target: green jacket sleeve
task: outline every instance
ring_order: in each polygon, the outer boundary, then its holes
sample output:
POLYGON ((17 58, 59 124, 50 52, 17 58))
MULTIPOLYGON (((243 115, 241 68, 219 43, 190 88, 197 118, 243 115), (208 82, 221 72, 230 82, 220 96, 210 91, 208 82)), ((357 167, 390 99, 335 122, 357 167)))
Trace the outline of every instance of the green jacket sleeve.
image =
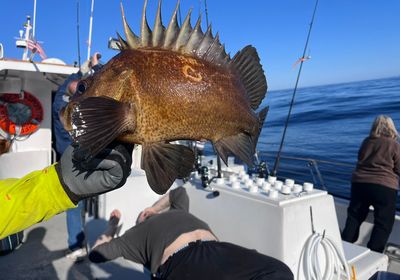
POLYGON ((0 239, 27 228, 36 223, 47 220, 57 214, 70 208, 76 207, 69 198, 65 192, 60 182, 54 164, 42 170, 32 172, 20 179, 10 179, 0 180, 0 239))

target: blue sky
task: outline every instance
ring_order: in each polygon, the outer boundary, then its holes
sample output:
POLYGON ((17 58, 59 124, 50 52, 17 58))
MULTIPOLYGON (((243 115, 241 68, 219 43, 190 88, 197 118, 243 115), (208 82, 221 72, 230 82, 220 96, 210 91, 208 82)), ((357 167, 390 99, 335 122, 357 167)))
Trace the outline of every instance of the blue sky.
MULTIPOLYGON (((320 0, 309 46, 311 59, 304 64, 299 87, 370 79, 400 75, 400 1, 396 0, 379 1, 375 0, 320 0)), ((294 86, 298 68, 293 68, 293 64, 302 54, 315 1, 311 0, 263 0, 243 1, 207 0, 209 19, 213 27, 213 33, 219 32, 221 41, 232 56, 245 45, 252 44, 257 48, 266 74, 270 90, 290 88, 294 86)), ((49 57, 57 57, 70 64, 77 60, 77 39, 76 26, 77 0, 37 0, 36 38, 43 42, 43 47, 49 57)), ((103 62, 109 59, 117 53, 107 49, 107 40, 118 32, 123 33, 119 0, 96 0, 93 27, 92 50, 99 50, 103 55, 103 62)), ((0 41, 4 46, 6 58, 20 58, 22 54, 15 46, 14 38, 25 21, 26 15, 33 15, 33 0, 2 1, 0 12, 0 24, 1 28, 0 41)), ((90 9, 90 0, 80 0, 80 32, 82 60, 86 59, 90 9)), ((143 0, 123 0, 128 23, 138 33, 143 0)), ((204 11, 204 0, 181 0, 181 12, 183 20, 189 8, 193 6, 192 24, 194 24, 200 11, 204 11)), ((166 26, 176 3, 176 0, 163 0, 163 19, 166 26)), ((148 9, 148 20, 152 28, 158 0, 149 0, 148 9)), ((203 17, 203 31, 205 28, 205 17, 203 17)))

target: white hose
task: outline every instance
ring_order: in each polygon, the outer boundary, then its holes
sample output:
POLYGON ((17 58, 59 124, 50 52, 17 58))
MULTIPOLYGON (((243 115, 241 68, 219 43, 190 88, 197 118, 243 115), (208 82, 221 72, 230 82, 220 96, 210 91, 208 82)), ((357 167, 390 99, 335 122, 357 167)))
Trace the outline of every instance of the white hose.
POLYGON ((299 279, 301 267, 303 267, 304 277, 308 280, 328 280, 335 279, 340 280, 344 279, 349 280, 351 279, 350 274, 349 267, 344 256, 339 249, 335 242, 329 238, 318 233, 313 233, 307 240, 303 248, 299 263, 297 280, 299 279), (318 254, 319 248, 322 248, 325 258, 325 267, 321 267, 318 254))

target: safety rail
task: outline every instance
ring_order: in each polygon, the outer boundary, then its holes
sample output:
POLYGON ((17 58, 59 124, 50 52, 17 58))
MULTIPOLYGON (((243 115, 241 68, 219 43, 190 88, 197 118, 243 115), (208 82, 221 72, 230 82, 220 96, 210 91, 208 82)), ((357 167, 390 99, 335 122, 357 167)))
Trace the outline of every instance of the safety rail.
MULTIPOLYGON (((342 162, 323 160, 319 160, 311 158, 306 158, 291 156, 281 156, 280 168, 277 173, 278 177, 284 179, 288 178, 293 179, 298 182, 312 182, 316 187, 327 191, 339 197, 348 198, 350 197, 351 174, 355 166, 356 165, 342 162)), ((267 162, 267 168, 273 165, 276 155, 271 153, 260 153, 259 158, 267 162)))

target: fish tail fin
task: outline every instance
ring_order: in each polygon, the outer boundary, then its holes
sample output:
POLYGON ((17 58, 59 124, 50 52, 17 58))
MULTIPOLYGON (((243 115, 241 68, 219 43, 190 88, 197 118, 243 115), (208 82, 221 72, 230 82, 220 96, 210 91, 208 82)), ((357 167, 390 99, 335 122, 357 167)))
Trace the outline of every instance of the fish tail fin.
POLYGON ((230 63, 239 73, 249 98, 251 107, 254 111, 257 109, 266 95, 267 87, 266 76, 265 78, 264 72, 260 63, 260 59, 257 53, 257 50, 253 46, 249 45, 238 52, 235 55, 230 62, 230 63))
POLYGON ((129 113, 132 108, 128 104, 120 102, 110 98, 104 97, 89 97, 74 105, 71 116, 73 129, 71 135, 78 148, 78 153, 83 153, 79 156, 84 160, 88 160, 97 154, 122 133, 132 128, 133 127, 131 118, 129 118, 129 113))
POLYGON ((181 145, 160 142, 160 143, 143 144, 141 167, 146 173, 147 180, 152 190, 158 194, 164 194, 170 187, 177 178, 187 177, 194 168, 194 163, 195 159, 193 151, 188 147, 181 145))
POLYGON ((233 154, 237 156, 244 162, 251 167, 253 166, 253 158, 260 133, 261 131, 269 108, 265 106, 258 114, 258 122, 256 126, 253 134, 244 133, 240 133, 236 135, 229 136, 221 139, 214 144, 214 146, 218 154, 226 165, 227 163, 227 158, 229 154, 233 154))
POLYGON ((254 145, 254 151, 255 151, 257 143, 258 143, 259 136, 263 127, 265 121, 269 108, 270 107, 266 106, 258 113, 258 127, 255 132, 252 136, 252 141, 254 145))
POLYGON ((237 156, 244 162, 251 167, 253 166, 254 145, 252 138, 249 134, 245 133, 239 133, 239 134, 226 137, 223 138, 214 143, 214 146, 218 154, 226 165, 227 163, 227 158, 229 154, 233 154, 237 156))

